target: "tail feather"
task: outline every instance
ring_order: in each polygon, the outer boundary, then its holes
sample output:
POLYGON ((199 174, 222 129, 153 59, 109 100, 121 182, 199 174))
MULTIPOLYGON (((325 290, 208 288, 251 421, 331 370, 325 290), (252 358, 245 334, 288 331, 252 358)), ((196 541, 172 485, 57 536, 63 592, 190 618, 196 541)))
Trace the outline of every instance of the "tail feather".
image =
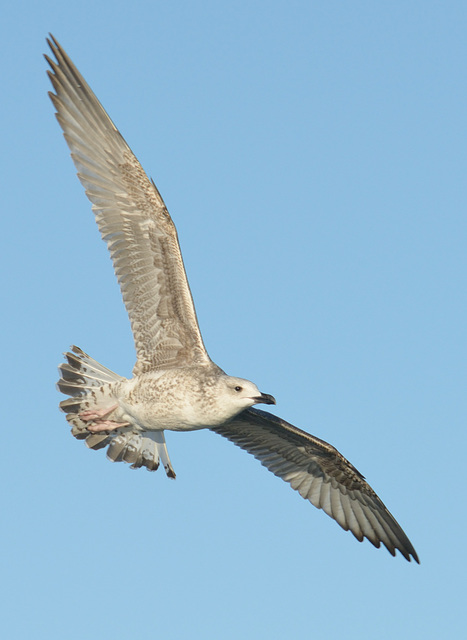
POLYGON ((160 465, 160 460, 158 444, 153 439, 153 434, 148 434, 148 437, 143 437, 139 434, 133 433, 122 434, 112 439, 107 454, 108 459, 115 462, 120 461, 124 461, 131 464, 131 468, 135 469, 144 466, 151 471, 156 471, 160 465))
MULTIPOLYGON (((71 369, 75 371, 78 370, 81 375, 90 379, 94 379, 98 381, 98 384, 102 384, 102 382, 112 382, 116 380, 123 380, 125 379, 99 363, 78 347, 72 345, 72 353, 66 352, 65 356, 71 369)), ((65 364, 60 366, 68 366, 65 364)))
POLYGON ((100 434, 91 434, 86 437, 86 446, 94 450, 98 450, 103 448, 112 442, 113 437, 107 434, 103 434, 99 433, 100 434))
POLYGON ((67 395, 74 397, 82 397, 87 392, 91 391, 95 385, 87 385, 78 381, 74 382, 61 378, 57 384, 59 391, 67 395))
POLYGON ((66 414, 66 418, 71 426, 72 435, 78 439, 84 439, 89 448, 96 450, 108 447, 107 456, 111 461, 123 461, 131 464, 131 468, 139 468, 143 466, 152 471, 157 470, 161 456, 168 476, 175 477, 168 455, 163 433, 145 432, 134 426, 126 426, 107 432, 94 433, 88 430, 89 423, 80 418, 80 412, 91 409, 104 409, 112 406, 116 403, 115 386, 126 379, 100 364, 76 346, 72 346, 71 351, 64 354, 67 362, 59 365, 60 378, 56 385, 59 391, 70 397, 60 402, 60 409, 66 414))
POLYGON ((66 417, 72 428, 72 434, 79 439, 86 439, 86 444, 92 448, 102 448, 109 434, 92 434, 88 429, 88 424, 79 417, 80 412, 90 409, 101 409, 116 403, 112 393, 114 385, 124 379, 98 363, 76 346, 72 346, 71 351, 64 354, 67 362, 59 365, 60 378, 57 383, 58 390, 66 395, 71 396, 59 404, 60 409, 67 414, 66 417))
POLYGON ((67 399, 60 402, 59 404, 60 410, 67 414, 72 413, 78 413, 82 410, 81 405, 82 400, 80 397, 76 398, 77 397, 72 397, 67 399))
MULTIPOLYGON (((93 376, 93 372, 86 372, 79 375, 79 380, 83 383, 87 383, 92 386, 96 386, 100 385, 104 382, 112 382, 112 379, 105 379, 96 372, 93 376)), ((77 372, 76 365, 73 366, 67 363, 62 363, 59 367, 60 372, 64 382, 74 382, 77 378, 77 372)))

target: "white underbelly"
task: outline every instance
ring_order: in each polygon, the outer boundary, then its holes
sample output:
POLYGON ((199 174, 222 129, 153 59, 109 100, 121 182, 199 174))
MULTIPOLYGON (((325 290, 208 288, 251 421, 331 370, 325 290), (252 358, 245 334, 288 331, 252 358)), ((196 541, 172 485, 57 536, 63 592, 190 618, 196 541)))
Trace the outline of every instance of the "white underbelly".
POLYGON ((142 430, 155 431, 169 430, 176 431, 191 431, 206 428, 205 424, 200 423, 199 419, 189 406, 173 406, 169 412, 165 406, 155 402, 129 404, 120 400, 121 419, 126 422, 130 422, 142 430))

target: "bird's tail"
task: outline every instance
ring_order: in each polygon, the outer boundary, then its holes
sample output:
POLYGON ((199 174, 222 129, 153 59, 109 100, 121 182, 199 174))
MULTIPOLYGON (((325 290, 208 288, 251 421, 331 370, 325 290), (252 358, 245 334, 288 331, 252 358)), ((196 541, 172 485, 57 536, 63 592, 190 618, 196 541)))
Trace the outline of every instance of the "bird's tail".
POLYGON ((59 391, 70 397, 60 403, 60 409, 66 414, 66 418, 71 427, 71 434, 78 439, 84 439, 88 447, 95 450, 108 446, 107 457, 113 461, 124 461, 130 463, 134 469, 145 466, 148 470, 157 470, 161 458, 168 477, 176 478, 168 456, 163 432, 151 432, 143 431, 128 423, 122 423, 121 427, 102 432, 93 432, 89 429, 90 421, 82 414, 98 412, 106 415, 106 409, 111 414, 117 402, 116 387, 127 380, 103 366, 76 346, 72 346, 70 352, 65 353, 66 362, 59 365, 60 378, 57 385, 59 391))
POLYGON ((76 346, 72 346, 71 351, 64 354, 67 361, 59 365, 60 378, 56 384, 59 391, 71 397, 59 403, 60 408, 66 415, 67 420, 72 427, 72 435, 78 439, 86 439, 86 443, 90 448, 97 449, 104 447, 109 443, 107 434, 92 434, 88 429, 88 422, 80 418, 81 413, 91 410, 102 410, 115 404, 112 391, 115 383, 126 380, 100 364, 76 346))

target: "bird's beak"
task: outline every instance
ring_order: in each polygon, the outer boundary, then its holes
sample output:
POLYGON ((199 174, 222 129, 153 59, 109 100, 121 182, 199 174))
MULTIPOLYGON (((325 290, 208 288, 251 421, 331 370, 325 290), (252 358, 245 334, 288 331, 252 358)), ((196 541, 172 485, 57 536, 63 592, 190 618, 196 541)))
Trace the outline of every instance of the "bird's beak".
POLYGON ((272 395, 261 393, 261 395, 253 398, 256 404, 257 403, 262 403, 266 404, 275 405, 276 403, 275 399, 272 395))

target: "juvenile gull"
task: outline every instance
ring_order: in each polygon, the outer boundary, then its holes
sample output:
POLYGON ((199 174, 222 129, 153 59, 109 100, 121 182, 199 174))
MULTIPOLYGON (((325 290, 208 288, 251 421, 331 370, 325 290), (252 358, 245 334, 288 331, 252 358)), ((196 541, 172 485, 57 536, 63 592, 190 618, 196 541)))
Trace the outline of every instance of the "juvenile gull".
POLYGON ((255 456, 265 467, 284 480, 304 498, 323 510, 360 541, 365 537, 377 548, 382 542, 394 557, 396 549, 408 560, 419 561, 413 546, 399 525, 357 469, 329 444, 264 411, 252 408, 256 403, 275 404, 273 396, 263 393, 251 381, 226 375, 208 356, 202 340, 173 222, 155 185, 147 176, 114 124, 65 52, 52 36, 48 43, 56 61, 45 56, 53 71, 48 71, 55 93, 49 93, 80 178, 92 206, 100 232, 108 247, 132 327, 137 357, 132 379, 126 379, 107 369, 74 345, 66 355, 66 363, 60 365, 59 390, 70 397, 60 403, 74 436, 96 450, 106 447, 109 460, 129 462, 133 468, 157 469, 161 460, 169 477, 176 478, 165 443, 164 430, 185 431, 209 428, 255 456))

